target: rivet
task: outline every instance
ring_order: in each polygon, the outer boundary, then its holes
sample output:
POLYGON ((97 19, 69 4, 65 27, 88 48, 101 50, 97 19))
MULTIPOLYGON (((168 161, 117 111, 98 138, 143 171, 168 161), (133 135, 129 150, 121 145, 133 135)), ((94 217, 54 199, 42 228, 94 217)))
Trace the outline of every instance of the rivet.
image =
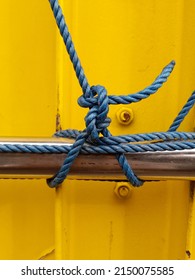
POLYGON ((116 116, 119 123, 124 125, 128 125, 132 122, 133 118, 133 113, 132 109, 126 107, 122 107, 116 112, 116 116))
POLYGON ((129 183, 123 182, 119 182, 121 183, 117 183, 115 187, 114 192, 120 199, 124 199, 129 197, 131 191, 131 187, 129 183))

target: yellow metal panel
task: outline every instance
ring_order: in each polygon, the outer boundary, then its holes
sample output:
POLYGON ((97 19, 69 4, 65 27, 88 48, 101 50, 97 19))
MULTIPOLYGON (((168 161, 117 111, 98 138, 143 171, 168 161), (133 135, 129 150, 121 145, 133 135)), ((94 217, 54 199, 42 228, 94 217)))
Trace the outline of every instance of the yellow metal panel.
MULTIPOLYGON (((1 95, 0 110, 0 136, 51 136, 55 130, 55 122, 57 102, 55 71, 56 60, 55 39, 56 34, 47 1, 41 1, 9 0, 7 1, 1 1, 0 18, 0 32, 1 36, 0 53, 0 91, 1 95)), ((0 259, 29 259, 46 258, 49 251, 51 254, 54 247, 54 191, 47 187, 45 181, 37 180, 0 180, 0 218, 1 222, 0 239, 0 259)))
POLYGON ((194 182, 191 183, 190 194, 189 212, 188 227, 187 237, 186 254, 186 259, 190 259, 194 260, 195 258, 195 187, 194 182))
MULTIPOLYGON (((195 55, 193 30, 195 25, 194 17, 195 5, 193 1, 185 2, 181 0, 169 1, 143 0, 135 1, 131 0, 93 1, 86 0, 80 1, 61 1, 72 36, 90 83, 104 85, 110 94, 117 94, 132 93, 148 85, 168 62, 174 59, 177 64, 174 72, 168 82, 155 96, 134 105, 126 106, 134 111, 134 119, 129 126, 124 126, 118 122, 116 115, 121 106, 111 106, 109 114, 112 120, 110 128, 113 135, 153 131, 163 131, 167 130, 173 119, 194 88, 195 55)), ((189 221, 189 183, 175 181, 146 183, 142 188, 132 190, 129 199, 119 199, 114 192, 115 182, 67 181, 56 192, 56 257, 61 259, 186 259, 186 249, 187 229, 189 221)), ((58 38, 58 73, 60 126, 64 128, 73 128, 84 129, 84 123, 83 119, 87 111, 78 107, 77 100, 81 93, 80 89, 60 38, 58 38)), ((192 111, 182 125, 182 130, 192 131, 194 127, 194 112, 192 111)))
MULTIPOLYGON (((194 202, 193 189, 188 182, 151 182, 138 189, 133 189, 127 199, 120 199, 115 192, 116 182, 71 181, 67 180, 56 192, 55 221, 54 220, 54 190, 48 188, 44 181, 5 180, 0 182, 0 217, 2 226, 0 233, 1 259, 88 259, 180 259, 189 258, 194 259, 195 244, 194 239, 194 202)), ((92 1, 86 0, 61 0, 68 24, 91 85, 96 84, 103 84, 110 94, 121 94, 134 92, 147 86, 170 60, 175 59, 177 63, 176 67, 168 83, 154 96, 149 99, 127 107, 133 110, 134 119, 127 127, 117 121, 117 113, 121 106, 111 106, 109 116, 113 119, 110 128, 112 135, 153 131, 166 131, 194 87, 195 62, 194 35, 195 18, 194 20, 195 5, 194 1, 121 0, 92 1)), ((56 26, 47 1, 35 1, 13 0, 1 4, 0 19, 1 43, 0 47, 1 99, 0 106, 1 136, 51 136, 56 128, 56 113, 57 115, 57 127, 84 129, 83 119, 87 111, 78 107, 77 99, 81 92, 62 42, 58 33, 56 45, 56 26)), ((191 132, 194 128, 194 112, 192 110, 181 129, 191 132)))

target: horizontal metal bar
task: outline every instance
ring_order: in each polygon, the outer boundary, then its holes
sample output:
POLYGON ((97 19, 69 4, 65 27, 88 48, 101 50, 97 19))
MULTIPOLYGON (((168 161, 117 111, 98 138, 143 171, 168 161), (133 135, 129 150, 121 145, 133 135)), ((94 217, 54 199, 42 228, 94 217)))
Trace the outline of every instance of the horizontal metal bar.
MULTIPOLYGON (((182 150, 184 151, 164 152, 150 152, 130 154, 131 153, 126 154, 127 159, 137 176, 143 179, 154 180, 180 179, 195 180, 195 150, 182 150)), ((22 153, 14 153, 0 152, 0 178, 48 178, 54 176, 59 169, 67 155, 65 154, 44 154, 22 153)), ((114 155, 105 155, 97 154, 85 155, 81 154, 75 161, 68 176, 69 179, 102 180, 126 180, 126 178, 122 172, 114 155)), ((21 145, 27 144, 34 146, 47 145, 72 146, 73 142, 70 139, 56 138, 0 138, 0 145, 14 144, 21 145)))

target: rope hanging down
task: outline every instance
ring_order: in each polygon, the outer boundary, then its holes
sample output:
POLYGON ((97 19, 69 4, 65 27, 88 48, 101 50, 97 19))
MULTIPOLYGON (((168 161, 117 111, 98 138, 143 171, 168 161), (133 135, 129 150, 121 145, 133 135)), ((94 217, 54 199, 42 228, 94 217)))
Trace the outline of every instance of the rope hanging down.
MULTIPOLYGON (((116 155, 117 160, 128 180, 134 186, 140 186, 144 183, 134 173, 127 161, 124 153, 131 152, 151 151, 178 150, 195 148, 195 133, 175 132, 194 104, 195 100, 195 91, 191 96, 167 132, 163 133, 157 133, 141 134, 117 136, 112 136, 108 129, 111 120, 107 116, 109 109, 109 105, 124 104, 128 104, 138 102, 148 97, 159 89, 167 79, 171 73, 175 65, 174 60, 166 66, 152 84, 143 90, 136 93, 123 96, 108 95, 106 90, 102 85, 90 86, 86 77, 72 40, 60 6, 57 0, 49 0, 58 28, 63 39, 78 80, 82 90, 82 96, 78 98, 78 103, 81 107, 90 108, 85 118, 86 127, 83 131, 73 130, 64 130, 56 133, 55 137, 64 137, 76 139, 72 147, 68 152, 67 156, 61 168, 54 178, 49 179, 48 183, 50 187, 55 187, 64 181, 76 157, 81 153, 111 153, 116 155), (138 142, 149 141, 143 144, 138 142), (156 141, 151 144, 150 141, 156 141)), ((46 152, 54 152, 54 148, 52 145, 52 149, 44 146, 46 152)), ((56 147, 57 152, 63 152, 56 147)))

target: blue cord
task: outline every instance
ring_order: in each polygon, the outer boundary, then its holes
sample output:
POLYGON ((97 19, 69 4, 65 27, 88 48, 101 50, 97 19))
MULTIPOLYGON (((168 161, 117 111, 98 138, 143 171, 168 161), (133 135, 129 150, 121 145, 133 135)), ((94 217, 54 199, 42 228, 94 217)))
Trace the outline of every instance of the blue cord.
MULTIPOLYGON (((175 132, 194 104, 195 100, 195 91, 172 124, 167 133, 157 133, 130 135, 118 136, 112 136, 108 129, 111 119, 108 117, 109 105, 124 104, 128 104, 138 102, 148 97, 156 92, 160 88, 170 75, 176 63, 173 61, 166 66, 152 84, 139 92, 133 94, 116 96, 107 94, 107 90, 102 85, 90 86, 76 51, 58 0, 49 0, 58 28, 63 39, 78 80, 82 90, 82 96, 79 96, 78 103, 81 107, 90 108, 85 118, 86 127, 83 131, 73 130, 69 130, 61 131, 55 134, 56 137, 67 137, 76 139, 68 153, 64 162, 58 173, 52 178, 47 181, 50 187, 54 187, 62 183, 68 174, 74 161, 80 153, 114 153, 124 173, 133 186, 140 186, 144 183, 136 176, 128 163, 124 153, 129 152, 154 151, 195 148, 195 143, 187 140, 195 140, 194 133, 183 133, 175 132), (155 139, 155 143, 138 144, 141 141, 151 141, 155 139), (134 145, 133 142, 139 142, 134 145), (91 145, 84 145, 88 143, 91 145)), ((44 147, 46 153, 49 147, 44 147)), ((29 149, 26 145, 25 149, 29 149)))

